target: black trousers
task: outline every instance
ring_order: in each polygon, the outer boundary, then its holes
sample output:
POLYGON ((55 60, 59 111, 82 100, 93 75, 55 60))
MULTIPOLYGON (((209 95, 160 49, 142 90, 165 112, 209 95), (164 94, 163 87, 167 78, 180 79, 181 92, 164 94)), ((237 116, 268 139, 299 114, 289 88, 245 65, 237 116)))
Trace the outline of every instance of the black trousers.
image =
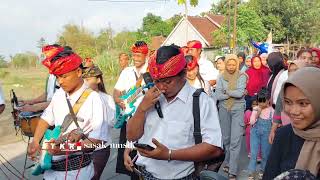
POLYGON ((93 152, 92 157, 94 168, 94 175, 91 180, 99 180, 107 163, 108 159, 110 155, 110 146, 106 147, 108 148, 104 148, 100 150, 96 151, 93 152))
MULTIPOLYGON (((117 160, 116 169, 116 173, 126 174, 127 175, 131 177, 131 180, 139 180, 139 176, 137 175, 133 172, 127 170, 124 164, 124 148, 119 148, 118 151, 117 160)), ((127 140, 126 137, 126 122, 122 128, 121 127, 120 133, 119 144, 125 144, 127 140)), ((130 154, 130 157, 133 159, 137 153, 136 151, 132 151, 130 154)))

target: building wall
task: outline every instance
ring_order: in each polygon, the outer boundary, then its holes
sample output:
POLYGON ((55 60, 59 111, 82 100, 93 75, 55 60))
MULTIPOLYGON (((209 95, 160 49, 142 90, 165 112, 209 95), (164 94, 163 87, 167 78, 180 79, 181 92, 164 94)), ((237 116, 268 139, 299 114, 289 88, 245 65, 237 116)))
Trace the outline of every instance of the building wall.
POLYGON ((189 23, 188 24, 186 20, 183 20, 174 32, 169 36, 168 37, 166 41, 163 45, 170 45, 174 43, 176 45, 181 46, 185 46, 189 40, 198 40, 202 43, 203 47, 207 47, 206 43, 201 38, 199 35, 189 23), (187 34, 185 33, 188 32, 187 34))

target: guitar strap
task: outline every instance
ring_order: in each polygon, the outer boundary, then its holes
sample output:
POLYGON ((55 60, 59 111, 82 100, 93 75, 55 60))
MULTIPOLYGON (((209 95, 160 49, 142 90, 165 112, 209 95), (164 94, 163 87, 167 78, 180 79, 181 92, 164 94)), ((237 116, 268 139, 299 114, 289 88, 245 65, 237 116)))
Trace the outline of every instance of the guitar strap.
POLYGON ((76 115, 85 101, 86 101, 87 97, 93 92, 93 90, 88 88, 88 89, 85 90, 80 97, 76 102, 73 107, 72 107, 70 102, 67 97, 67 93, 66 95, 66 99, 68 106, 71 117, 73 121, 72 121, 67 122, 68 118, 65 119, 62 125, 63 129, 68 129, 72 122, 74 122, 79 129, 78 119, 77 121, 76 115))

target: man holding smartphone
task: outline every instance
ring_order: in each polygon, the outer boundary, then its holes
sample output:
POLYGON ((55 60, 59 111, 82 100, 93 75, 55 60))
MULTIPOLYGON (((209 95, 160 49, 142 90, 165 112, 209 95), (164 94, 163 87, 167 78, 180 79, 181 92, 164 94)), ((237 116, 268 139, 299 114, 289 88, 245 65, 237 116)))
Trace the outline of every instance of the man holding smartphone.
MULTIPOLYGON (((195 175, 194 162, 206 160, 217 157, 222 153, 222 146, 221 133, 217 110, 215 106, 215 102, 204 93, 200 94, 200 123, 202 135, 202 143, 195 145, 193 134, 194 128, 194 120, 192 111, 193 103, 193 93, 197 90, 188 84, 185 78, 185 72, 186 62, 183 54, 177 47, 173 46, 164 46, 158 49, 156 53, 150 58, 149 65, 150 73, 155 83, 155 87, 151 88, 145 95, 135 114, 127 123, 127 137, 128 141, 137 141, 142 144, 150 145, 156 149, 151 150, 137 147, 139 154, 136 162, 142 175, 145 180, 154 179, 194 179, 195 175), (158 100, 161 104, 164 118, 159 118, 154 105, 158 100)), ((130 157, 125 157, 125 164, 128 169, 132 171, 132 163, 130 157)))

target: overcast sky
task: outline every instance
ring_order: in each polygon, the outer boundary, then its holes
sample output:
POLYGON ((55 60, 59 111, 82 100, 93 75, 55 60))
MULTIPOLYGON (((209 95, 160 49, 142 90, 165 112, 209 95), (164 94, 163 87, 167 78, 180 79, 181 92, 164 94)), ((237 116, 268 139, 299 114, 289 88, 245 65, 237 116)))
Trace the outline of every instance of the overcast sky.
MULTIPOLYGON (((1 0, 0 11, 0 55, 4 55, 8 58, 11 55, 27 51, 40 52, 37 48, 37 41, 42 37, 46 38, 47 43, 54 43, 58 33, 62 31, 62 27, 68 23, 82 24, 95 34, 101 29, 108 26, 109 22, 114 30, 118 32, 124 29, 135 30, 141 26, 143 17, 149 12, 162 16, 165 19, 170 18, 172 15, 184 12, 184 6, 178 6, 176 0, 144 0, 154 2, 132 3, 107 2, 108 0, 23 0, 1 0)), ((202 12, 210 10, 213 0, 199 0, 199 4, 196 8, 189 7, 189 15, 197 15, 202 12)), ((124 1, 122 0, 112 0, 115 1, 124 1)), ((135 2, 140 0, 131 0, 135 2)))

